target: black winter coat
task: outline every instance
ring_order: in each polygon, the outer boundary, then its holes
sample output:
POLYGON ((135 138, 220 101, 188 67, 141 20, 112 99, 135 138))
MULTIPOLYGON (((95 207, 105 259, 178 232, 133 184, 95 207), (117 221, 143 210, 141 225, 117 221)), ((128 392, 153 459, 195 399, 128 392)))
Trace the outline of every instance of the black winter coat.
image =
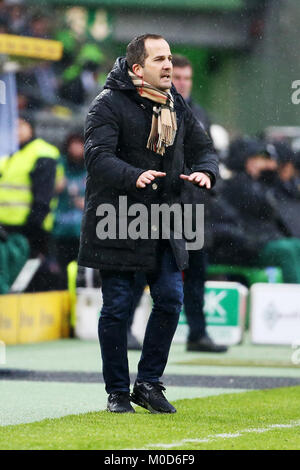
MULTIPOLYGON (((141 271, 152 271, 157 268, 159 240, 149 239, 110 239, 100 240, 96 233, 96 227, 101 217, 96 215, 97 208, 100 204, 107 203, 114 205, 118 217, 119 196, 127 196, 128 207, 135 203, 141 203, 150 208, 151 204, 174 203, 181 203, 183 188, 188 184, 178 177, 182 173, 189 174, 194 171, 204 171, 210 174, 214 184, 218 171, 217 156, 214 151, 211 141, 199 124, 189 108, 172 85, 171 92, 174 98, 178 129, 174 144, 166 149, 165 155, 161 156, 146 148, 151 126, 153 102, 140 96, 128 75, 126 59, 119 57, 108 77, 104 89, 92 103, 87 116, 85 132, 85 160, 88 174, 87 178, 84 214, 82 224, 79 258, 80 265, 106 270, 141 271), (155 180, 156 185, 150 184, 142 189, 136 189, 136 182, 140 174, 149 169, 166 172, 166 176, 155 180)), ((185 269, 188 265, 188 254, 185 248, 185 240, 175 240, 172 236, 170 241, 179 269, 185 269)), ((129 224, 132 217, 128 217, 129 224)))
POLYGON ((279 213, 287 229, 292 237, 300 238, 300 220, 299 216, 300 210, 300 192, 298 184, 296 178, 286 182, 284 182, 277 178, 272 188, 274 196, 276 200, 276 206, 279 213))
POLYGON ((239 172, 231 179, 226 181, 222 193, 223 197, 237 210, 239 221, 246 231, 248 239, 252 239, 258 251, 268 242, 273 240, 277 240, 288 236, 288 231, 280 215, 273 193, 268 186, 261 181, 253 179, 244 172, 239 172))

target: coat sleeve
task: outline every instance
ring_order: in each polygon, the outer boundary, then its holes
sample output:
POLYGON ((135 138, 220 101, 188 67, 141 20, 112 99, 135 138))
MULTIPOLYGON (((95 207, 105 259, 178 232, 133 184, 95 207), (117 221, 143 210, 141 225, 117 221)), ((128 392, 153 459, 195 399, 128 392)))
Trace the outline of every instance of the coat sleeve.
POLYGON ((185 160, 188 167, 194 172, 206 172, 211 176, 212 184, 213 186, 218 175, 218 157, 213 146, 213 144, 210 138, 193 114, 190 108, 186 106, 185 129, 184 149, 185 155, 185 160))
POLYGON ((100 183, 108 184, 116 189, 128 191, 136 189, 136 182, 140 174, 146 170, 135 167, 120 159, 116 155, 120 130, 119 118, 117 113, 108 97, 99 96, 92 104, 87 116, 85 130, 85 161, 88 173, 92 179, 100 183))
POLYGON ((31 174, 33 200, 30 213, 27 219, 27 227, 33 231, 38 227, 41 227, 44 220, 50 210, 50 203, 54 193, 56 169, 57 161, 52 158, 40 157, 37 162, 33 171, 31 174))

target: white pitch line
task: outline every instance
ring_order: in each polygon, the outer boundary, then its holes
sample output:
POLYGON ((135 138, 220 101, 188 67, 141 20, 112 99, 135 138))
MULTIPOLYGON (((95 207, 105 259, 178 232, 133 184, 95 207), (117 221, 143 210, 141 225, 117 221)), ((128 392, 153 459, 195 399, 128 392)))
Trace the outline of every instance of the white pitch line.
POLYGON ((179 447, 187 443, 206 443, 214 441, 220 439, 231 439, 235 438, 240 437, 244 434, 251 433, 264 433, 270 431, 274 429, 279 429, 299 427, 300 425, 300 421, 295 421, 297 422, 292 422, 288 424, 273 424, 268 426, 264 428, 255 428, 242 430, 238 432, 234 433, 223 433, 212 435, 210 435, 205 438, 194 438, 184 439, 178 442, 168 443, 159 443, 147 444, 146 448, 161 447, 166 448, 179 447))

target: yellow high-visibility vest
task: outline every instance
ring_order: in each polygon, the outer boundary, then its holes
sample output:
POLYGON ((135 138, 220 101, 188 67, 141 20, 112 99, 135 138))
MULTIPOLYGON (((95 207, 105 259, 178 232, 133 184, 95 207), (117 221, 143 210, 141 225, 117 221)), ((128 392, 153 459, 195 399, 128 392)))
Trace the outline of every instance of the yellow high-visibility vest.
MULTIPOLYGON (((59 156, 59 150, 53 145, 48 143, 42 139, 39 138, 32 141, 11 156, 5 156, 0 159, 0 224, 16 226, 21 226, 25 224, 29 215, 33 201, 31 173, 33 171, 38 159, 44 157, 58 160, 59 156)), ((53 213, 50 211, 44 220, 42 227, 49 232, 53 226, 53 213)), ((54 210, 55 202, 55 198, 53 198, 50 204, 50 209, 54 210)))

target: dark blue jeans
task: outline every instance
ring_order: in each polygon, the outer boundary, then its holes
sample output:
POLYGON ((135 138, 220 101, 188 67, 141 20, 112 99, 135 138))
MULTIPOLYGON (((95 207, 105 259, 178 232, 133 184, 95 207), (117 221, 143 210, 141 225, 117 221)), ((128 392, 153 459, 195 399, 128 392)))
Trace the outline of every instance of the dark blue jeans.
POLYGON ((205 251, 201 250, 189 251, 189 268, 184 271, 184 307, 188 325, 189 327, 188 341, 196 341, 206 334, 206 322, 204 314, 204 295, 207 259, 205 251))
MULTIPOLYGON (((153 308, 146 329, 141 357, 138 366, 137 380, 141 381, 158 382, 163 373, 167 362, 171 344, 178 322, 179 316, 183 301, 183 288, 181 272, 178 270, 173 253, 169 244, 163 243, 159 254, 160 268, 156 273, 146 275, 153 301, 153 308)), ((102 281, 103 306, 99 320, 99 336, 103 365, 103 374, 107 393, 122 391, 128 392, 130 385, 129 371, 127 353, 127 322, 132 311, 133 297, 133 292, 135 273, 131 272, 101 271, 102 281)))
MULTIPOLYGON (((188 325, 189 331, 187 340, 195 342, 207 334, 206 329, 206 322, 204 314, 204 296, 206 272, 207 258, 206 253, 202 250, 198 251, 189 251, 189 268, 184 271, 184 307, 188 325)), ((134 313, 141 299, 144 289, 147 284, 146 276, 140 273, 136 275, 134 287, 134 291, 132 308, 132 312, 129 318, 128 325, 129 331, 133 322, 134 313)))

